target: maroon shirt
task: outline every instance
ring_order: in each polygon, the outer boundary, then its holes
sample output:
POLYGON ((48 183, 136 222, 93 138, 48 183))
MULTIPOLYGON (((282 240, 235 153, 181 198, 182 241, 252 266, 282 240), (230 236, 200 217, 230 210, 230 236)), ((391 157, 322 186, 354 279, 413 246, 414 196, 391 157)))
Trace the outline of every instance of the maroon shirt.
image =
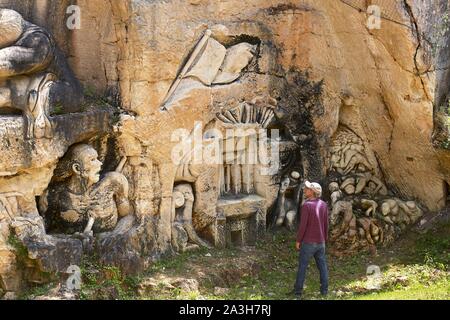
POLYGON ((297 235, 297 242, 304 243, 326 243, 328 239, 328 206, 325 202, 320 199, 315 199, 311 200, 307 200, 301 208, 300 224, 297 235))

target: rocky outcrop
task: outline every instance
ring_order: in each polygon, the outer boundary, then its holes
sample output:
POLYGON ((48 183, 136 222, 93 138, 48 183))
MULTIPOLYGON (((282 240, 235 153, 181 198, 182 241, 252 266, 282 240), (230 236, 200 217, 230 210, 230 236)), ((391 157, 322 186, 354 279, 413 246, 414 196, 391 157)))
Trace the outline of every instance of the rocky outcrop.
POLYGON ((96 110, 80 114, 67 116, 57 116, 52 120, 55 128, 54 140, 24 141, 23 122, 16 118, 2 118, 2 125, 2 161, 1 166, 2 176, 0 180, 0 224, 1 228, 0 246, 3 253, 2 264, 0 271, 1 287, 7 291, 19 291, 25 283, 21 281, 25 279, 36 282, 47 281, 46 277, 42 278, 42 273, 53 274, 60 271, 64 271, 72 264, 80 264, 82 255, 82 244, 80 240, 62 237, 54 237, 46 234, 44 222, 38 211, 36 197, 42 196, 49 184, 58 161, 72 144, 97 138, 107 134, 110 130, 110 119, 111 113, 106 110, 96 110))
MULTIPOLYGON (((128 111, 142 116, 136 123, 146 123, 154 117, 158 125, 149 125, 148 137, 165 134, 158 131, 164 121, 157 112, 180 66, 193 46, 207 26, 222 23, 235 35, 244 35, 260 39, 262 44, 256 72, 259 92, 275 90, 278 82, 291 67, 309 71, 310 80, 324 80, 323 109, 324 115, 313 119, 322 156, 325 157, 329 139, 336 130, 343 101, 348 95, 353 98, 354 109, 360 113, 362 127, 380 162, 388 183, 406 196, 420 199, 427 208, 434 210, 444 205, 446 161, 445 152, 437 158, 430 138, 433 132, 433 111, 445 101, 447 65, 447 34, 442 24, 447 9, 445 0, 431 3, 420 1, 376 1, 372 4, 380 5, 382 16, 381 29, 368 30, 366 8, 363 1, 349 0, 326 2, 303 1, 299 3, 259 1, 216 4, 201 1, 189 2, 171 1, 163 3, 144 3, 140 1, 114 2, 100 1, 79 1, 81 12, 90 12, 82 17, 84 28, 72 31, 62 27, 66 21, 62 18, 44 19, 68 7, 65 3, 49 3, 47 7, 35 11, 32 2, 17 4, 3 1, 2 5, 18 9, 37 21, 45 21, 45 26, 55 33, 55 37, 65 51, 74 56, 71 63, 79 79, 104 91, 115 86, 120 92, 121 102, 128 111), (82 58, 86 53, 98 60, 82 58), (342 16, 353 23, 343 23, 342 16), (88 79, 87 74, 95 74, 88 79), (100 67, 91 67, 87 63, 100 67)), ((201 116, 190 112, 190 119, 201 120, 201 116)), ((200 103, 200 96, 196 96, 196 104, 200 103)), ((174 126, 167 122, 163 127, 174 126)), ((186 123, 193 122, 187 118, 186 123)))
MULTIPOLYGON (((116 265, 128 272, 140 272, 161 255, 195 246, 254 241, 265 228, 272 209, 287 199, 298 204, 297 195, 288 194, 294 187, 279 192, 278 185, 295 172, 295 186, 305 179, 319 181, 331 187, 328 195, 336 207, 336 242, 345 248, 350 237, 363 247, 389 242, 425 211, 435 212, 443 208, 447 202, 450 171, 450 154, 446 149, 448 138, 447 112, 441 110, 448 99, 448 2, 444 0, 430 2, 419 0, 378 0, 369 2, 380 9, 380 26, 374 28, 368 23, 376 17, 367 13, 367 0, 289 1, 248 0, 214 1, 198 0, 140 1, 79 0, 76 4, 80 14, 80 28, 67 28, 67 22, 77 11, 66 11, 71 1, 18 1, 0 0, 0 7, 17 10, 43 34, 67 57, 67 64, 85 88, 86 95, 97 100, 92 111, 58 115, 67 111, 84 111, 81 103, 73 110, 64 104, 53 104, 40 97, 52 97, 51 90, 59 75, 44 77, 32 70, 23 74, 29 80, 21 106, 7 105, 23 112, 25 119, 8 109, 0 118, 1 151, 0 168, 1 254, 0 273, 3 284, 20 277, 14 264, 17 248, 13 250, 7 240, 15 232, 33 262, 48 260, 49 271, 58 264, 56 256, 66 257, 70 246, 76 261, 83 253, 95 251, 102 262, 116 265), (63 239, 48 236, 34 197, 42 197, 46 189, 62 182, 54 171, 67 156, 66 152, 77 142, 95 146, 104 165, 102 174, 121 168, 111 179, 98 176, 98 169, 89 179, 77 166, 67 169, 77 180, 65 181, 68 191, 76 185, 80 192, 72 192, 69 210, 58 212, 69 222, 81 220, 89 225, 83 234, 63 239), (238 163, 239 157, 255 155, 253 140, 262 141, 257 150, 270 153, 280 145, 279 170, 269 170, 278 162, 238 163), (98 205, 97 200, 107 202, 114 221, 107 221, 108 232, 90 234, 100 213, 91 214, 98 205), (219 162, 195 163, 192 158, 206 155, 218 145, 219 162), (174 151, 195 140, 202 140, 175 162, 174 151), (89 180, 106 181, 102 200, 95 192, 95 184, 83 185, 89 180), (26 219, 25 225, 12 226, 11 220, 17 216, 26 219), (30 234, 40 235, 47 241, 38 242, 30 234), (115 106, 113 111, 103 110, 105 103, 115 106), (259 134, 273 129, 267 137, 259 134), (119 212, 129 212, 124 219, 119 212), (284 200, 276 202, 279 193, 284 200)), ((47 72, 51 71, 45 58, 39 66, 47 72)), ((0 84, 16 93, 21 87, 0 84)))
MULTIPOLYGON (((234 99, 242 99, 248 94, 277 91, 290 69, 308 70, 310 80, 323 81, 323 107, 311 112, 314 125, 310 130, 317 138, 321 157, 326 158, 328 144, 340 121, 351 121, 354 129, 365 136, 377 158, 388 184, 405 197, 419 199, 428 209, 435 210, 444 205, 446 196, 445 185, 446 162, 437 157, 431 139, 433 131, 433 111, 441 98, 435 99, 435 90, 445 92, 441 81, 445 67, 445 48, 438 52, 439 62, 425 58, 431 54, 421 38, 429 35, 438 21, 425 18, 433 11, 445 13, 446 8, 442 2, 433 6, 420 2, 401 2, 383 1, 375 2, 382 10, 382 29, 368 30, 366 8, 361 1, 304 1, 295 4, 288 1, 273 2, 263 1, 241 2, 222 4, 212 4, 208 2, 185 2, 175 1, 146 4, 140 1, 130 1, 125 5, 113 4, 111 21, 121 21, 115 24, 116 45, 119 51, 119 82, 123 107, 139 117, 134 121, 125 120, 123 124, 131 134, 144 131, 138 128, 145 126, 149 138, 139 137, 149 143, 152 136, 158 136, 162 142, 167 140, 159 128, 190 127, 195 120, 208 121, 202 108, 202 95, 195 94, 195 102, 184 101, 184 105, 195 103, 196 107, 181 116, 182 121, 168 122, 159 113, 159 107, 189 50, 184 48, 192 48, 205 29, 220 22, 227 27, 232 35, 245 35, 261 42, 257 67, 249 74, 256 89, 246 89, 234 99), (343 109, 351 109, 351 119, 340 120, 339 115, 343 109), (351 106, 345 105, 349 98, 351 106)), ((205 88, 206 96, 220 96, 221 101, 226 97, 216 89, 205 88)), ((160 162, 161 148, 156 144, 149 152, 160 162)))

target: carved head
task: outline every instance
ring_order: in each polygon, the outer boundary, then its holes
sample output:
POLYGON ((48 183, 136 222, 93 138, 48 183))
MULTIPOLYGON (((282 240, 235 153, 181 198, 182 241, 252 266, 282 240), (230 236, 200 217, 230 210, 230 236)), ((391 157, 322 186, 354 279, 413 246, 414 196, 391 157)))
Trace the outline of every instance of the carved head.
POLYGON ((74 156, 73 161, 71 168, 74 174, 81 176, 87 183, 88 185, 92 185, 98 182, 100 178, 100 171, 103 163, 98 160, 98 154, 96 150, 92 147, 88 145, 79 145, 74 148, 73 155, 74 156))
POLYGON ((408 201, 407 200, 406 205, 410 210, 415 210, 419 209, 416 203, 417 202, 412 201, 408 201))
POLYGON ((0 48, 4 48, 9 46, 15 43, 19 39, 22 34, 24 30, 24 26, 25 22, 21 14, 13 10, 7 9, 0 9, 0 48))
POLYGON ((80 144, 72 147, 58 166, 55 172, 55 176, 57 180, 63 180, 75 176, 79 178, 86 187, 89 187, 98 182, 100 178, 100 171, 102 166, 102 162, 98 160, 98 152, 92 147, 85 144, 80 144))
POLYGON ((192 202, 195 200, 193 190, 191 185, 187 184, 179 184, 181 185, 177 185, 174 189, 174 196, 183 195, 185 202, 192 202))
POLYGON ((282 193, 286 192, 289 187, 290 183, 290 178, 287 176, 285 176, 281 182, 280 188, 280 192, 282 193))
POLYGON ((175 190, 174 191, 172 196, 173 198, 174 204, 176 209, 183 207, 185 204, 186 200, 182 192, 175 190))
POLYGON ((356 189, 356 183, 355 178, 353 178, 352 177, 344 180, 344 181, 340 187, 340 189, 344 190, 346 194, 351 195, 355 193, 356 189))
POLYGON ((340 191, 339 184, 337 182, 334 182, 330 183, 329 187, 329 191, 331 192, 340 191))
POLYGON ((388 202, 384 202, 381 207, 381 211, 383 215, 383 216, 387 216, 391 212, 391 208, 388 202))
POLYGON ((301 176, 299 172, 295 171, 291 172, 291 178, 295 180, 299 180, 301 176))

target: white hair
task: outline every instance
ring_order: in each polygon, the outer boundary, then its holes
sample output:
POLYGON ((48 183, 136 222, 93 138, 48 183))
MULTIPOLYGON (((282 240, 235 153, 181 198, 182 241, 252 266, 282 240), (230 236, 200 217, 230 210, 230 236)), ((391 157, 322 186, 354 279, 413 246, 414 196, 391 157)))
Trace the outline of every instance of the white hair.
POLYGON ((322 192, 314 190, 313 190, 317 198, 321 198, 322 196, 322 192))
POLYGON ((0 48, 4 48, 15 43, 19 39, 23 32, 24 26, 24 20, 21 14, 13 10, 7 9, 0 9, 0 48))

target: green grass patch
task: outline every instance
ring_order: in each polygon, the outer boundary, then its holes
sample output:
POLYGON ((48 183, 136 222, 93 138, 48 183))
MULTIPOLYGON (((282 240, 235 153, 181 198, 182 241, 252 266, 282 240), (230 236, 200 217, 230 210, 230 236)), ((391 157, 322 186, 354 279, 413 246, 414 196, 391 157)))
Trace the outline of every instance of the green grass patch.
MULTIPOLYGON (((82 273, 82 288, 79 294, 80 299, 105 299, 130 300, 134 299, 169 300, 175 299, 196 300, 204 299, 245 300, 287 300, 296 299, 291 294, 295 280, 298 263, 298 253, 294 250, 295 234, 287 232, 279 232, 274 234, 269 234, 253 248, 233 248, 221 250, 201 249, 168 257, 155 263, 142 275, 133 277, 125 276, 118 268, 99 264, 95 257, 84 261, 81 267, 82 273), (168 285, 164 281, 170 278, 196 279, 199 284, 198 291, 188 291, 168 285), (146 280, 151 282, 149 286, 144 285, 146 280), (216 292, 217 287, 222 288, 216 292)), ((328 263, 330 279, 330 294, 326 299, 335 300, 367 300, 450 299, 450 271, 449 267, 450 233, 450 223, 425 234, 410 232, 400 238, 393 246, 379 249, 378 254, 361 253, 353 256, 337 257, 328 255, 328 263), (375 279, 378 285, 375 289, 370 287, 374 279, 366 275, 367 267, 374 264, 380 267, 382 277, 375 279)), ((319 274, 314 262, 311 261, 307 274, 303 299, 312 300, 325 299, 319 295, 319 274)), ((44 285, 29 292, 27 296, 32 297, 41 295, 48 291, 49 287, 44 285)), ((20 245, 11 237, 10 242, 20 250, 20 245)))
POLYGON ((92 258, 84 261, 81 267, 82 283, 79 295, 81 300, 90 300, 94 299, 99 300, 131 300, 136 299, 136 290, 140 279, 137 277, 126 276, 122 274, 121 270, 117 267, 99 264, 96 260, 92 258))

